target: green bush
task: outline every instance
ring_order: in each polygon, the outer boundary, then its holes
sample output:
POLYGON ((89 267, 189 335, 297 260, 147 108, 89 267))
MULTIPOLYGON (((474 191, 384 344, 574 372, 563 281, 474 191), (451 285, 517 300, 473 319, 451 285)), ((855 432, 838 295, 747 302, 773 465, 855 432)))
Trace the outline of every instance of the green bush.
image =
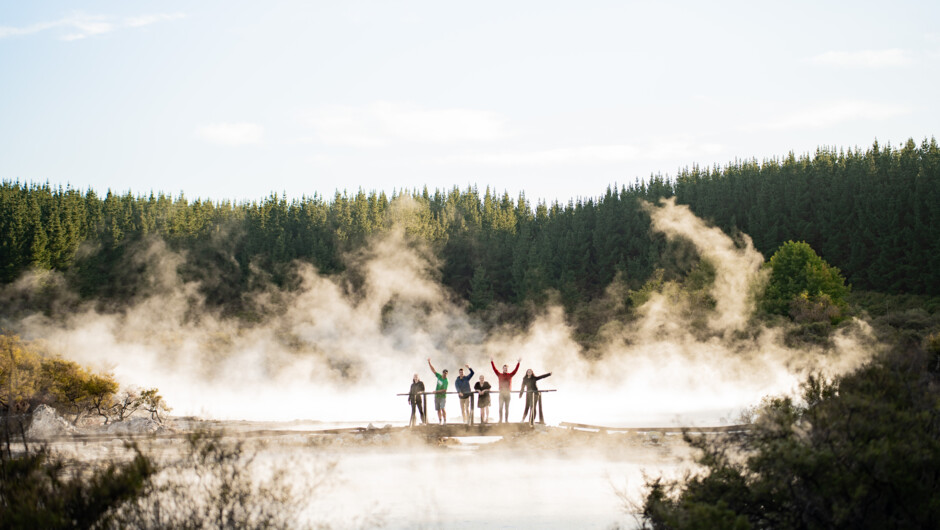
POLYGON ((702 522, 717 528, 804 528, 809 529, 940 528, 940 503, 935 492, 940 491, 940 393, 935 376, 926 370, 929 357, 922 352, 892 353, 830 383, 814 376, 805 380, 801 402, 785 398, 769 399, 760 409, 748 433, 709 438, 685 436, 700 452, 697 461, 705 471, 678 481, 651 480, 642 510, 645 527, 656 529, 702 528, 702 522))
POLYGON ((846 298, 850 290, 838 268, 829 266, 806 242, 789 241, 782 245, 765 265, 771 270, 770 278, 762 299, 762 306, 768 312, 773 314, 788 315, 797 320, 829 321, 835 324, 840 320, 847 305, 846 298))

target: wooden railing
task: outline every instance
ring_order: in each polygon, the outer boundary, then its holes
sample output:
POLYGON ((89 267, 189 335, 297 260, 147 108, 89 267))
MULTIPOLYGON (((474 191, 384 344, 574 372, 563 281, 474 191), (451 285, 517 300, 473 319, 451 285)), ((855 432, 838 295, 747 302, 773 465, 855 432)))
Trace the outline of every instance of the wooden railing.
MULTIPOLYGON (((544 415, 541 394, 558 391, 556 389, 536 390, 537 397, 531 411, 526 409, 524 420, 528 417, 530 425, 534 423, 536 413, 535 408, 538 408, 539 423, 544 424, 544 415)), ((426 391, 419 393, 422 397, 422 404, 423 412, 421 420, 425 423, 428 423, 427 416, 428 412, 427 403, 427 395, 450 394, 461 394, 460 392, 452 391, 426 391)), ((470 401, 469 405, 470 411, 469 425, 474 425, 475 395, 485 393, 492 395, 499 395, 499 390, 475 391, 470 391, 470 401)), ((411 396, 411 393, 400 393, 396 396, 411 396)), ((415 418, 413 413, 411 420, 410 425, 415 425, 415 418)), ((520 392, 511 390, 510 394, 520 392)), ((527 395, 529 391, 522 390, 527 395)))

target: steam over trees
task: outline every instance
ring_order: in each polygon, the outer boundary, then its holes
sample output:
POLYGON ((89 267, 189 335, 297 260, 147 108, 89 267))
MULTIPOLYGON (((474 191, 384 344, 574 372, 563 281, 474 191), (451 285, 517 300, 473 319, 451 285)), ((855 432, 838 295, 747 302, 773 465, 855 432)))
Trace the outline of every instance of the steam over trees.
POLYGON ((616 277, 637 289, 659 268, 669 277, 679 274, 665 238, 651 233, 649 218, 639 203, 672 196, 727 232, 741 231, 752 236, 758 249, 768 257, 787 241, 804 241, 841 270, 856 289, 940 296, 940 157, 940 149, 933 139, 918 146, 911 140, 899 149, 874 144, 869 150, 819 150, 812 156, 790 156, 782 160, 739 161, 722 168, 693 168, 681 171, 672 182, 660 176, 610 189, 602 196, 547 204, 476 188, 392 193, 336 193, 330 200, 316 195, 288 201, 284 196, 272 195, 262 201, 237 204, 155 194, 141 196, 57 188, 6 181, 0 185, 0 284, 13 282, 29 269, 63 271, 68 284, 83 296, 121 302, 146 293, 148 286, 141 273, 148 265, 138 251, 149 242, 159 238, 172 249, 186 252, 187 260, 177 268, 184 281, 198 280, 208 303, 238 314, 244 292, 270 281, 287 285, 295 260, 310 262, 324 275, 343 271, 345 255, 396 223, 412 237, 428 243, 441 259, 442 282, 479 311, 495 303, 518 304, 543 301, 547 290, 558 292, 569 310, 601 295, 616 277))

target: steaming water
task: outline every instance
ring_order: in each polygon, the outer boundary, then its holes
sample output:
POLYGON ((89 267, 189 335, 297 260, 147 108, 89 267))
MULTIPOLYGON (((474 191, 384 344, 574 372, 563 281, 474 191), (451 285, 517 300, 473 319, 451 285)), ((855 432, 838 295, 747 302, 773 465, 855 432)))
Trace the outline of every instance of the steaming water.
MULTIPOLYGON (((634 504, 642 500, 643 475, 675 477, 691 468, 689 449, 677 435, 653 438, 640 434, 591 434, 545 429, 519 437, 467 437, 449 440, 442 446, 407 434, 370 436, 318 434, 297 423, 214 422, 212 427, 224 429, 233 440, 249 433, 250 453, 256 452, 252 469, 263 472, 285 467, 289 473, 282 479, 305 485, 331 461, 337 464, 325 484, 313 492, 300 492, 306 506, 301 518, 307 522, 328 524, 335 529, 378 525, 394 529, 435 528, 633 528, 637 524, 617 493, 622 491, 634 504), (258 431, 289 431, 294 433, 257 437, 258 431)), ((120 458, 129 451, 121 438, 73 441, 58 439, 52 448, 68 457, 89 460, 120 458)), ((145 449, 159 458, 177 454, 183 446, 178 439, 160 438, 140 441, 145 449)))
POLYGON ((350 480, 346 487, 333 491, 324 500, 334 506, 339 521, 369 510, 379 510, 389 528, 609 528, 616 523, 630 528, 636 522, 623 512, 614 488, 627 488, 637 499, 643 472, 673 474, 681 467, 673 457, 636 454, 633 459, 621 457, 613 459, 578 451, 568 453, 552 450, 487 451, 482 448, 420 449, 340 455, 339 471, 350 480))

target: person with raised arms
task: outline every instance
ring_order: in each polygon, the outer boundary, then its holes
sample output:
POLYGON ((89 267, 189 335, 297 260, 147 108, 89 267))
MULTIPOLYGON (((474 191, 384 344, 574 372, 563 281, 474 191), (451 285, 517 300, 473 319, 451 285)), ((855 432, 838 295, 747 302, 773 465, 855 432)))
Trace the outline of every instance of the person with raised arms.
POLYGON ((430 357, 428 360, 429 366, 437 379, 437 383, 435 391, 435 397, 434 402, 440 424, 446 424, 446 412, 445 408, 446 400, 446 393, 448 385, 447 376, 448 372, 445 368, 441 374, 437 372, 431 363, 430 357))
POLYGON ((537 387, 537 381, 551 375, 551 372, 536 377, 532 369, 528 369, 523 379, 519 394, 520 398, 524 390, 526 393, 526 403, 523 418, 523 423, 531 410, 531 416, 529 416, 529 425, 534 424, 536 413, 536 407, 540 398, 540 393, 537 387))
POLYGON ((508 372, 508 365, 504 364, 501 372, 497 370, 495 363, 491 357, 491 365, 498 378, 499 398, 499 423, 509 422, 509 404, 511 396, 511 386, 512 378, 517 372, 521 363, 521 357, 517 362, 515 369, 511 372, 508 372))
POLYGON ((460 403, 462 418, 464 423, 469 423, 472 418, 473 412, 470 406, 470 399, 472 392, 470 382, 474 374, 474 370, 465 364, 469 374, 464 376, 464 368, 459 369, 458 376, 455 381, 455 388, 458 393, 460 403))

